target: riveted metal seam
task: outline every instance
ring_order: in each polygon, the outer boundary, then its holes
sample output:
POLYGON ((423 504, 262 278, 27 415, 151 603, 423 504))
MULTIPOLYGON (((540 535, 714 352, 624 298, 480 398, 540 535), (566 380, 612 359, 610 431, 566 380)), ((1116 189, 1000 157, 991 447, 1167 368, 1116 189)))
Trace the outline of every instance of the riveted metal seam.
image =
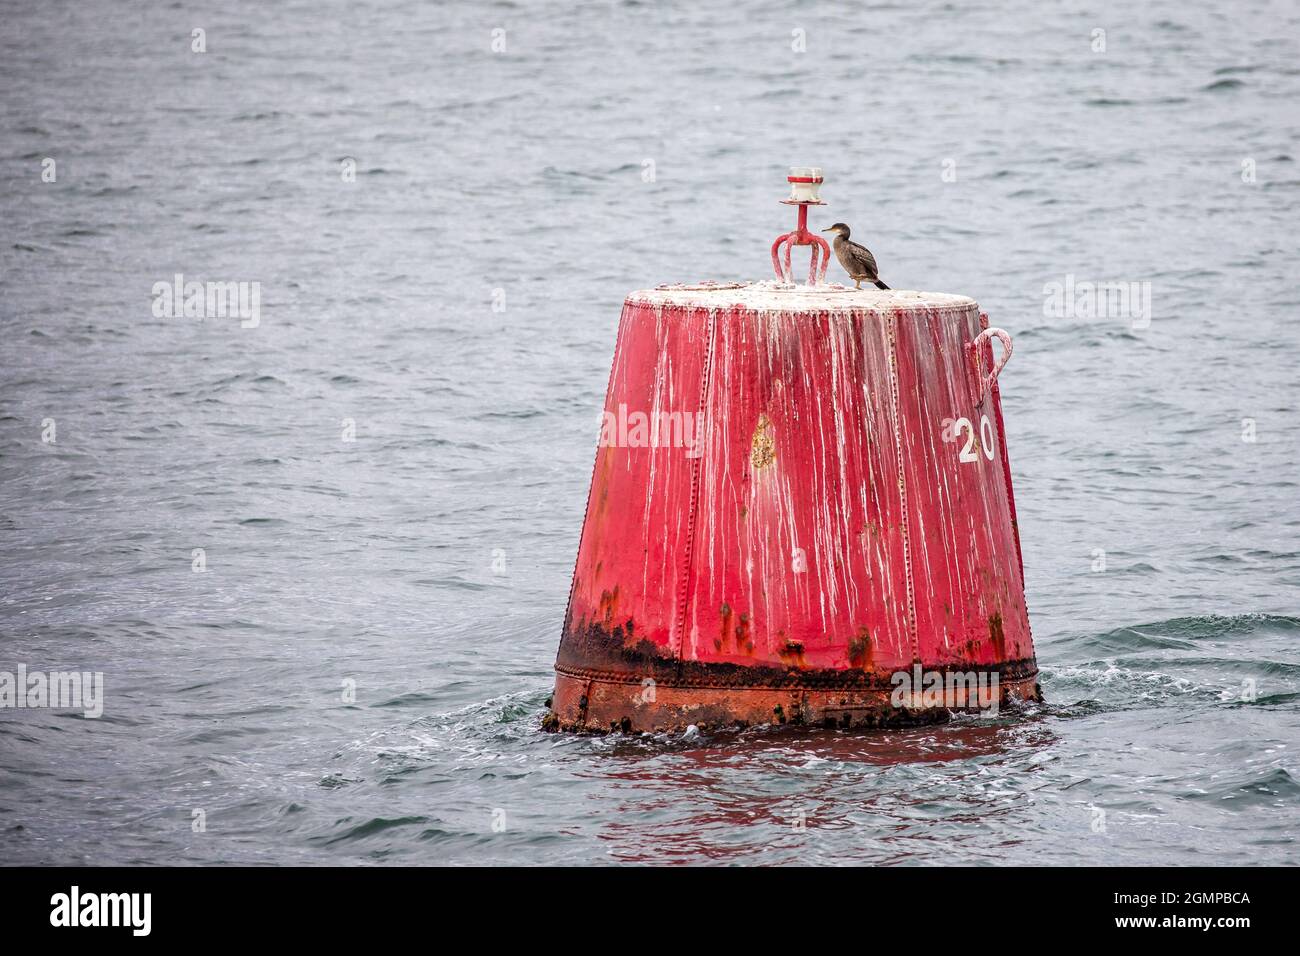
POLYGON ((919 641, 913 579, 909 513, 906 489, 905 464, 900 423, 897 346, 895 331, 897 323, 897 312, 891 312, 887 324, 889 344, 889 358, 892 414, 898 472, 898 489, 902 515, 901 528, 903 543, 906 591, 908 614, 908 626, 914 660, 920 660, 919 641))
MULTIPOLYGON (((833 672, 823 677, 808 675, 804 672, 770 669, 758 678, 748 675, 731 676, 720 674, 714 676, 684 675, 678 680, 658 682, 659 687, 669 689, 711 689, 819 691, 885 691, 896 689, 891 677, 898 672, 906 672, 906 667, 894 672, 875 674, 858 671, 833 672)), ((1026 681, 1039 675, 1035 656, 984 665, 957 662, 941 665, 928 665, 923 672, 942 674, 997 673, 1000 679, 1012 682, 1026 681)), ((559 665, 555 670, 562 675, 587 683, 585 693, 589 694, 591 682, 611 684, 640 685, 643 679, 635 673, 559 665)))
MULTIPOLYGON (((706 452, 691 460, 691 481, 685 545, 679 594, 676 635, 677 641, 676 654, 679 664, 683 658, 686 619, 691 587, 694 562, 695 531, 699 498, 699 489, 706 452)), ((697 410, 697 422, 704 421, 706 428, 711 419, 706 413, 714 357, 716 310, 710 307, 707 311, 707 337, 697 410)), ((688 323, 694 310, 687 306, 685 319, 688 323)))

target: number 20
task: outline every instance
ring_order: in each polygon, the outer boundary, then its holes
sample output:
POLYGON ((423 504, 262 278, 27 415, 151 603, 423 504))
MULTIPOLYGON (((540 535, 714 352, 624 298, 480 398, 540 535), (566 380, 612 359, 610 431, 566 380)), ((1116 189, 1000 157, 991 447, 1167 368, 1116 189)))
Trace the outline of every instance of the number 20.
MULTIPOLYGON (((953 436, 959 436, 963 428, 966 433, 966 443, 959 453, 959 462, 966 463, 977 462, 979 457, 975 449, 975 433, 972 423, 964 417, 956 419, 953 423, 953 436)), ((987 415, 982 415, 980 425, 980 445, 986 458, 990 461, 994 459, 993 445, 993 428, 987 415)))

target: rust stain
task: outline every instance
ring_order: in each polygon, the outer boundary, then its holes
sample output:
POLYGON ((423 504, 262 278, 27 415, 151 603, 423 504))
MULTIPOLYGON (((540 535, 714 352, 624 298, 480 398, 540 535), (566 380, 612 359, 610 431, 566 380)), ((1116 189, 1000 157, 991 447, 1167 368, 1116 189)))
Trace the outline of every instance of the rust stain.
POLYGON ((729 646, 734 647, 735 651, 753 654, 753 646, 750 630, 749 614, 745 612, 735 613, 729 603, 724 602, 720 608, 720 635, 714 642, 715 650, 720 651, 729 646))
POLYGON ((736 649, 748 653, 752 653, 753 649, 753 644, 749 634, 750 628, 748 613, 742 612, 739 616, 738 622, 735 633, 736 649))
POLYGON ((633 674, 638 681, 648 676, 660 683, 673 681, 678 673, 678 661, 667 647, 642 637, 638 640, 634 635, 634 622, 630 617, 609 627, 601 621, 580 618, 566 629, 557 658, 557 666, 592 668, 607 672, 633 674))
POLYGON ((750 460, 754 470, 760 470, 772 464, 775 459, 775 444, 772 432, 772 424, 765 414, 760 414, 758 422, 753 434, 750 460))
POLYGON ((606 628, 612 627, 617 611, 621 589, 617 585, 611 590, 603 590, 601 596, 598 608, 598 613, 601 621, 606 628))
POLYGON ((857 635, 849 644, 849 654, 850 664, 855 667, 870 669, 872 665, 873 650, 871 635, 866 627, 860 627, 857 635))
POLYGON ((990 639, 996 652, 998 660, 1005 660, 1005 637, 1003 627, 1003 621, 1000 612, 995 612, 988 618, 989 633, 990 639))
POLYGON ((785 663, 789 666, 801 669, 808 667, 804 658, 804 642, 795 640, 787 640, 783 646, 778 650, 778 654, 785 663))

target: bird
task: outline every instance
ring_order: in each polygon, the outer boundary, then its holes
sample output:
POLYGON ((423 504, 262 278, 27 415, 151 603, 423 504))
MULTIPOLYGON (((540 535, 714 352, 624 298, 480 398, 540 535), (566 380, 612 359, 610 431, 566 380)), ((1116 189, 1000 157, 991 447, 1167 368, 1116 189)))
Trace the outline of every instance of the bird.
POLYGON ((821 231, 836 233, 833 245, 837 259, 855 283, 855 288, 860 290, 862 281, 872 282, 878 289, 890 289, 887 285, 879 279, 877 266, 874 256, 867 248, 849 240, 851 232, 850 227, 844 223, 836 223, 821 231))

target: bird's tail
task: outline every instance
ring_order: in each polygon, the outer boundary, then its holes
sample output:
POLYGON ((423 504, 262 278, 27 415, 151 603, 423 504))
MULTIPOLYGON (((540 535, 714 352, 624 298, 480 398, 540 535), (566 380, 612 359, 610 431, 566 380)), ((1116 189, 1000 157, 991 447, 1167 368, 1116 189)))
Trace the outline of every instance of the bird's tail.
POLYGON ((882 280, 876 279, 875 282, 876 287, 887 291, 890 287, 886 285, 882 280))

